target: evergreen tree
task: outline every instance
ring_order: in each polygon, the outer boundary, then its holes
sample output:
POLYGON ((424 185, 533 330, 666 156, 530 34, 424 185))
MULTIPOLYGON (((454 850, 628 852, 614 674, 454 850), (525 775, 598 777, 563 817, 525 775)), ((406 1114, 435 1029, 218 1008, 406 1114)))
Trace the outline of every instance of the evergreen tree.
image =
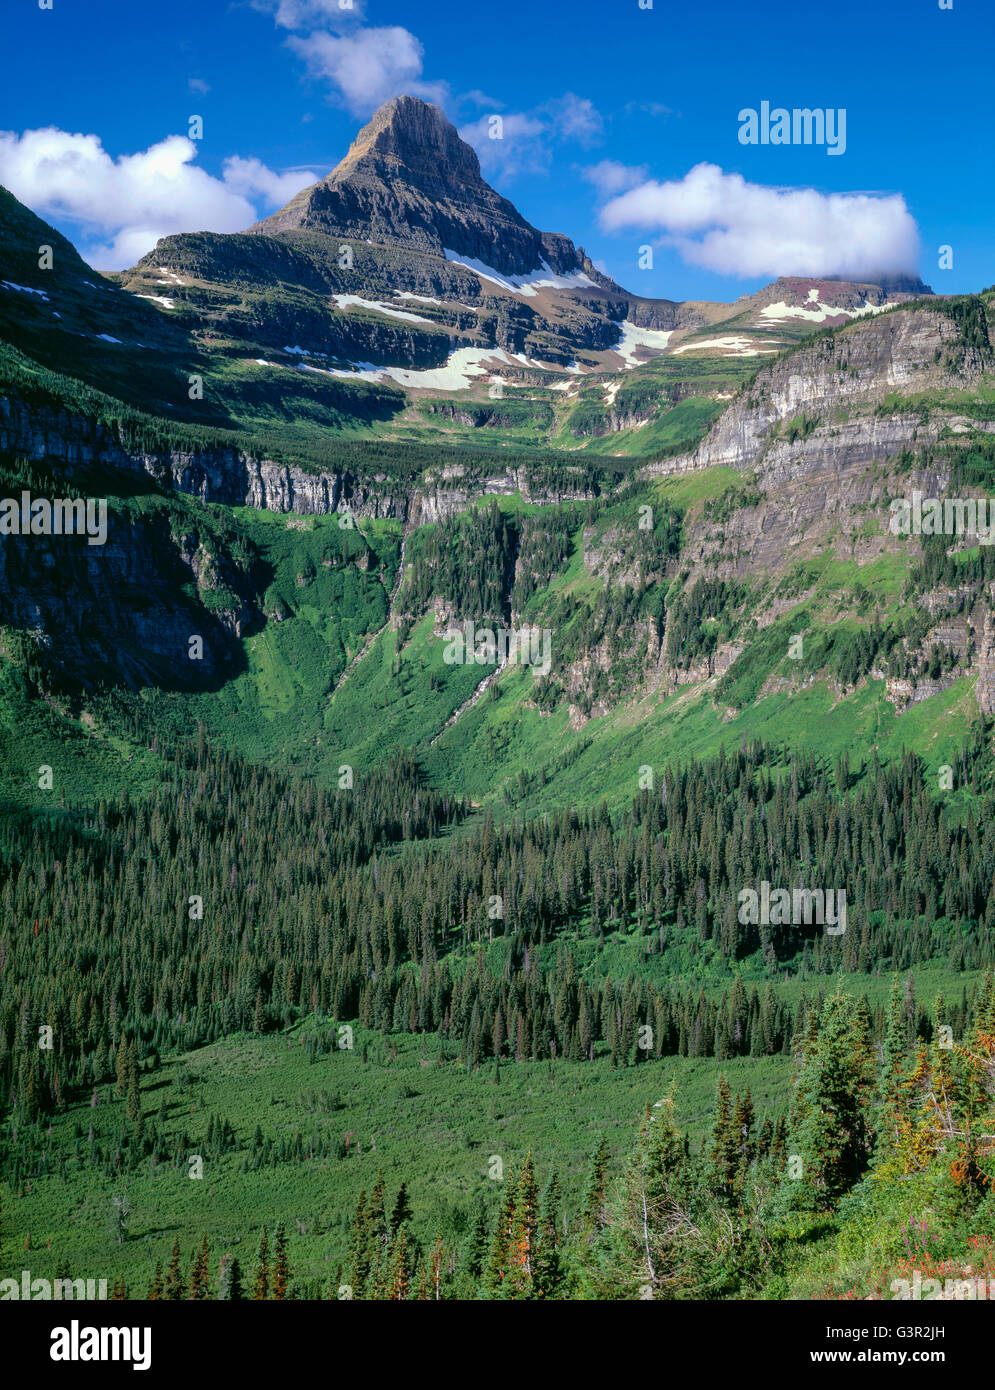
POLYGON ((713 1126, 710 1156, 715 1191, 726 1200, 731 1199, 735 1190, 739 1165, 739 1151, 740 1137, 733 1112, 729 1082, 725 1075, 721 1073, 717 1085, 717 1106, 715 1122, 713 1126))
POLYGON ((485 1281, 485 1287, 489 1297, 504 1298, 504 1286, 510 1261, 512 1234, 514 1224, 517 1187, 510 1166, 505 1179, 505 1196, 500 1209, 493 1236, 485 1281))
POLYGON ((163 1297, 168 1301, 179 1301, 183 1299, 185 1284, 181 1269, 181 1262, 179 1239, 175 1238, 166 1272, 163 1297))
POLYGON ((610 1159, 610 1150, 606 1137, 602 1135, 599 1139, 592 1161, 583 1210, 583 1218, 586 1225, 596 1231, 602 1229, 607 1222, 607 1176, 610 1159))
POLYGON ((394 1301, 403 1301, 408 1299, 410 1291, 409 1249, 406 1225, 402 1222, 399 1226, 393 1245, 391 1268, 389 1300, 394 1301))
POLYGON ((190 1275, 189 1298, 196 1301, 208 1299, 210 1295, 209 1285, 210 1279, 209 1251, 207 1238, 205 1234, 200 1250, 193 1261, 190 1275))
POLYGON ((281 1225, 275 1232, 275 1247, 271 1299, 278 1301, 286 1301, 289 1279, 289 1269, 285 1235, 281 1225))
POLYGON ((504 1296, 510 1299, 531 1299, 537 1296, 534 1282, 539 1226, 539 1200, 533 1161, 529 1150, 522 1166, 515 1198, 514 1212, 507 1258, 507 1274, 504 1284, 504 1296))
POLYGON ((533 1282, 537 1298, 555 1299, 560 1291, 563 1274, 560 1255, 558 1223, 561 1197, 558 1175, 554 1172, 544 1190, 542 1197, 533 1282))
POLYGON ((390 1218, 389 1229, 391 1237, 396 1236, 402 1224, 411 1220, 412 1212, 407 1194, 406 1185, 402 1180, 390 1218))
POLYGON ((268 1229, 265 1225, 262 1230, 258 1251, 256 1272, 253 1285, 252 1300, 257 1301, 267 1300, 270 1296, 269 1289, 270 1272, 269 1267, 269 1252, 268 1229))
POLYGON ((858 1025, 856 1003, 839 988, 824 1003, 814 1038, 808 1044, 795 1095, 790 1147, 802 1162, 802 1178, 787 1180, 796 1200, 806 1200, 822 1209, 831 1209, 867 1167, 871 1137, 866 1114, 874 1078, 871 1042, 858 1025))

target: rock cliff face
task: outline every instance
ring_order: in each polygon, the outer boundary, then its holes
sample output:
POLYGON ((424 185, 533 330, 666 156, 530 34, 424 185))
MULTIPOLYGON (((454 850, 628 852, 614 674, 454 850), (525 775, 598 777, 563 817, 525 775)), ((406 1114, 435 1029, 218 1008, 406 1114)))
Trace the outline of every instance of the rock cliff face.
POLYGON ((0 604, 4 625, 25 632, 27 641, 43 648, 51 670, 72 688, 95 681, 136 687, 150 683, 169 689, 210 689, 237 673, 242 658, 237 640, 261 620, 248 576, 193 529, 173 535, 165 517, 135 517, 120 509, 110 508, 107 540, 96 555, 83 538, 68 536, 8 537, 0 548, 0 604), (191 659, 191 637, 202 639, 196 657, 191 659))
POLYGON ((995 593, 989 587, 988 598, 988 606, 984 615, 984 624, 978 652, 978 672, 977 695, 980 711, 986 715, 995 714, 995 617, 992 612, 995 601, 995 593))
MULTIPOLYGON (((233 449, 142 449, 125 447, 117 433, 88 417, 30 404, 14 392, 0 393, 0 451, 37 462, 54 461, 71 466, 98 465, 146 474, 166 490, 173 489, 211 503, 309 515, 328 515, 346 506, 358 517, 391 518, 418 525, 441 520, 467 509, 480 496, 521 494, 526 501, 543 504, 564 500, 561 495, 532 489, 525 469, 497 469, 493 475, 463 482, 463 469, 433 470, 422 484, 405 487, 384 478, 359 477, 351 471, 308 470, 302 466, 253 456, 233 449)), ((594 494, 580 486, 562 495, 588 500, 594 494)))
MULTIPOLYGON (((825 553, 858 566, 891 555, 914 567, 923 555, 920 538, 890 533, 890 499, 920 491, 924 497, 944 496, 951 478, 951 440, 979 439, 989 432, 989 422, 970 419, 935 404, 946 393, 972 387, 995 366, 995 358, 983 335, 964 336, 956 319, 941 309, 916 305, 859 323, 839 334, 816 340, 757 373, 694 452, 644 467, 646 476, 686 473, 721 465, 744 474, 739 497, 720 514, 706 507, 688 524, 682 560, 691 585, 699 578, 755 587, 813 563, 813 579, 791 582, 782 597, 763 598, 753 614, 761 630, 798 602, 815 602, 825 622, 834 622, 854 599, 836 599, 815 587, 825 553)), ((964 674, 978 673, 977 698, 983 713, 995 712, 995 637, 989 588, 970 585, 921 593, 919 608, 936 620, 906 648, 912 674, 887 676, 886 693, 898 712, 943 690, 964 674), (939 675, 926 673, 934 645, 954 663, 939 675)), ((660 663, 664 685, 674 676, 660 663)), ((696 681, 713 672, 694 669, 696 681)), ((870 674, 885 679, 882 668, 870 674)))
POLYGON ((117 434, 89 417, 29 405, 13 392, 0 396, 0 449, 31 460, 56 460, 68 464, 96 464, 146 473, 160 485, 198 497, 201 501, 305 514, 330 514, 346 501, 356 514, 407 520, 411 499, 408 493, 377 489, 375 485, 355 478, 351 472, 310 471, 300 466, 251 456, 232 449, 181 450, 177 449, 147 450, 125 448, 117 434))
POLYGON ((779 428, 795 421, 807 440, 813 430, 820 435, 820 441, 809 445, 809 453, 840 437, 841 443, 829 446, 834 454, 865 448, 869 457, 896 452, 910 444, 908 421, 882 426, 871 414, 889 394, 918 394, 934 388, 964 388, 992 366, 992 353, 962 347, 958 326, 952 317, 931 308, 900 309, 859 323, 841 334, 820 338, 760 372, 750 390, 739 395, 694 452, 647 468, 647 472, 681 472, 721 465, 737 468, 770 467, 775 482, 779 471, 790 467, 787 457, 794 455, 797 439, 779 436, 779 428), (847 412, 865 413, 848 432, 844 429, 847 412))

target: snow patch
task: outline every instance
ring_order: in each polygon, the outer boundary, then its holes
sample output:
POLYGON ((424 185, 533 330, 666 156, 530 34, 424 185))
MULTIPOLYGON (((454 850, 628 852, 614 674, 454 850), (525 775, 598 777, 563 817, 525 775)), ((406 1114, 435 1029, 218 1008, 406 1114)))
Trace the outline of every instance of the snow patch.
POLYGON ((156 295, 137 294, 136 297, 156 302, 167 309, 171 309, 175 308, 175 301, 166 296, 156 295))
POLYGON ((808 292, 806 304, 802 306, 790 305, 783 301, 765 306, 761 311, 762 316, 773 321, 783 321, 790 318, 799 318, 809 322, 821 323, 830 318, 843 317, 854 318, 881 313, 886 309, 894 307, 891 303, 875 306, 866 301, 863 306, 852 310, 826 304, 818 300, 818 289, 812 288, 808 292))
POLYGON ((14 282, 4 280, 0 282, 5 288, 36 296, 47 302, 50 296, 47 293, 37 289, 21 285, 14 282))
POLYGON ((781 347, 753 347, 754 340, 739 335, 685 343, 674 349, 673 355, 678 355, 684 352, 714 348, 723 348, 726 356, 750 357, 766 353, 777 353, 781 347))
POLYGON ((408 322, 428 324, 432 321, 422 316, 393 308, 378 301, 371 301, 358 296, 346 294, 336 294, 332 297, 339 309, 344 309, 350 306, 357 306, 383 314, 387 316, 408 322))
MULTIPOLYGON (((474 378, 491 375, 491 368, 482 364, 497 362, 512 366, 511 358, 502 350, 495 348, 459 348, 450 355, 445 364, 437 368, 421 369, 407 369, 396 367, 379 367, 370 363, 354 364, 356 370, 336 368, 327 369, 328 374, 338 377, 384 382, 390 380, 410 389, 439 390, 465 390, 474 378)), ((305 366, 306 370, 323 370, 305 366)))
POLYGON ((635 350, 639 347, 651 348, 661 352, 665 350, 673 332, 640 328, 630 321, 626 319, 621 325, 621 337, 611 350, 623 358, 628 368, 633 368, 641 364, 641 360, 635 357, 635 350))
POLYGON ((101 334, 93 335, 98 339, 113 344, 120 344, 122 341, 108 334, 103 333, 101 334))
POLYGON ((441 306, 442 302, 439 299, 411 292, 397 292, 397 297, 402 300, 411 300, 435 306, 441 306))
POLYGON ((457 252, 444 248, 443 253, 447 261, 465 268, 508 291, 526 297, 536 297, 536 291, 541 288, 564 288, 597 287, 596 283, 581 271, 571 272, 566 275, 557 275, 546 262, 540 261, 539 267, 525 274, 506 275, 476 259, 463 256, 457 252))

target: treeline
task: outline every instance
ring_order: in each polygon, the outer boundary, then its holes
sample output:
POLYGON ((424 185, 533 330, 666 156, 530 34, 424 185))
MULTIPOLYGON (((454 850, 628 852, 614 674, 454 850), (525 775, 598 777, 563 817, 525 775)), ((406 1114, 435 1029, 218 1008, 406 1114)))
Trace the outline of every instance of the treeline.
MULTIPOLYGON (((778 1115, 757 1115, 749 1086, 736 1095, 720 1072, 711 1126, 698 1146, 680 1129, 675 1091, 647 1104, 632 1151, 614 1161, 606 1139, 597 1143, 581 1194, 567 1203, 555 1169, 542 1183, 530 1151, 516 1163, 491 1156, 487 1180, 463 1201, 416 1212, 403 1177, 392 1195, 381 1171, 371 1189, 360 1192, 348 1230, 348 1253, 329 1278, 294 1277, 283 1228, 262 1230, 251 1271, 227 1251, 214 1267, 206 1235, 184 1266, 178 1237, 165 1267, 157 1261, 146 1293, 115 1281, 114 1299, 407 1301, 678 1300, 791 1296, 799 1227, 814 1216, 822 1227, 856 1217, 863 1244, 852 1256, 865 1283, 858 1296, 871 1297, 892 1278, 894 1238, 877 1247, 872 1220, 907 1221, 919 1241, 918 1203, 926 1203, 935 1223, 914 1259, 936 1261, 957 1252, 987 1248, 995 1212, 995 983, 990 972, 974 995, 969 1015, 956 1022, 941 995, 931 1007, 932 1043, 919 1032, 911 989, 895 977, 879 1048, 867 1004, 838 987, 809 1012, 791 1041, 794 1072, 790 1105, 778 1115)), ((111 1232, 120 1243, 129 1239, 127 1201, 115 1197, 111 1232)))
POLYGON ((122 1040, 134 1044, 141 1059, 243 1030, 264 1031, 313 1012, 387 1031, 437 1032, 473 1063, 487 1057, 590 1057, 603 1044, 619 1065, 638 1060, 637 1028, 653 1028, 652 1055, 782 1050, 786 1020, 769 1002, 712 1002, 689 990, 681 997, 637 977, 615 982, 578 969, 569 944, 627 933, 633 966, 658 956, 664 970, 696 958, 712 973, 750 957, 773 976, 786 966, 824 972, 904 968, 940 958, 953 970, 991 965, 995 922, 995 816, 982 734, 953 764, 954 785, 975 798, 961 821, 951 816, 916 757, 869 767, 858 781, 842 758, 833 769, 811 755, 780 756, 760 743, 702 764, 668 769, 614 821, 605 807, 497 824, 490 811, 452 837, 417 846, 464 816, 465 806, 421 786, 409 761, 330 793, 256 768, 203 743, 176 753, 173 779, 147 801, 104 803, 81 817, 9 818, 0 827, 3 929, 0 933, 0 1100, 41 1113, 113 1073, 122 1040), (848 929, 835 937, 817 927, 740 922, 739 893, 762 883, 847 892, 848 929), (551 961, 541 948, 556 940, 564 947, 551 961))

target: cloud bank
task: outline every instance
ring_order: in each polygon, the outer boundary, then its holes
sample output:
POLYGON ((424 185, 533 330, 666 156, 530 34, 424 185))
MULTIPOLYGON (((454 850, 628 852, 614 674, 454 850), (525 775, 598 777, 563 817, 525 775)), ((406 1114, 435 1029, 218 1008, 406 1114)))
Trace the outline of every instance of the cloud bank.
POLYGON ((855 193, 825 194, 812 189, 789 189, 756 185, 709 163, 696 165, 683 179, 665 182, 649 180, 612 198, 600 211, 602 229, 613 232, 628 228, 662 232, 661 243, 676 247, 686 262, 723 274, 744 277, 787 275, 838 275, 855 280, 872 273, 916 273, 920 248, 918 228, 902 196, 855 193))
POLYGON ((260 211, 283 203, 321 176, 308 170, 279 174, 256 159, 228 158, 218 179, 195 165, 198 145, 186 137, 174 134, 138 153, 111 158, 97 135, 73 133, 50 127, 23 132, 0 132, 0 182, 39 215, 52 220, 68 220, 80 226, 84 240, 79 249, 84 258, 98 269, 119 269, 132 265, 167 234, 195 230, 230 232, 243 230, 260 216, 260 211))

